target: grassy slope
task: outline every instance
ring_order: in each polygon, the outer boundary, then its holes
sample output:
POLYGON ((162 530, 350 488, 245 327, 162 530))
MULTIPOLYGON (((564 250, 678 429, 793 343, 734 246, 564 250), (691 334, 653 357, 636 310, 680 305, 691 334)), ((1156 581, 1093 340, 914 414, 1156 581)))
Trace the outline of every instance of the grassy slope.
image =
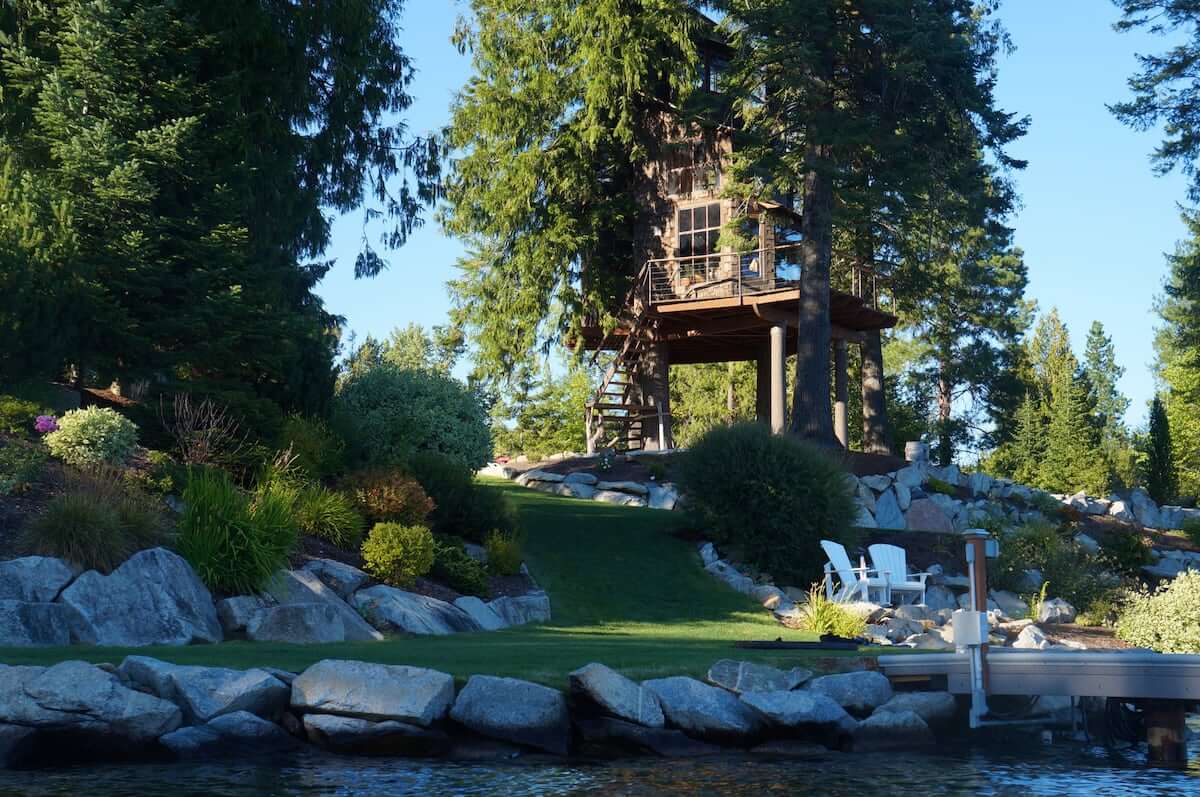
POLYGON ((715 659, 730 657, 751 658, 781 665, 816 663, 808 652, 734 650, 734 640, 811 639, 812 635, 781 628, 749 599, 717 583, 701 569, 693 546, 670 535, 676 514, 548 496, 501 482, 489 482, 487 488, 506 491, 519 509, 527 532, 526 559, 533 573, 552 598, 554 621, 547 626, 519 628, 498 632, 394 639, 386 642, 303 646, 266 643, 231 642, 213 646, 126 649, 88 648, 0 649, 0 662, 11 664, 45 664, 70 658, 114 662, 135 653, 177 662, 242 667, 269 665, 297 671, 322 658, 343 658, 434 667, 463 678, 473 673, 511 675, 562 687, 569 671, 591 661, 601 661, 639 679, 664 674, 702 674, 715 659))

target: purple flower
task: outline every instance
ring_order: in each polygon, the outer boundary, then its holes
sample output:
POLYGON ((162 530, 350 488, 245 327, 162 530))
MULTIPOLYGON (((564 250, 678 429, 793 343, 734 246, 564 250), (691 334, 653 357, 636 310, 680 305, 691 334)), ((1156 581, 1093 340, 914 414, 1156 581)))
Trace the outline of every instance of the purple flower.
POLYGON ((46 434, 55 431, 59 428, 55 417, 50 415, 41 415, 36 417, 35 427, 36 431, 42 434, 46 434))

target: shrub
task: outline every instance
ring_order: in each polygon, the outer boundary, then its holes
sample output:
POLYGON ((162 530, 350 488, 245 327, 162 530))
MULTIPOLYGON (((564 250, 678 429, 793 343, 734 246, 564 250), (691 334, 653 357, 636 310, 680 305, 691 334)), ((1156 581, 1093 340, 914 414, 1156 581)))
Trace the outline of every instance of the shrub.
POLYGON ((932 492, 947 495, 952 497, 957 495, 957 488, 949 483, 943 480, 931 477, 929 478, 924 486, 927 492, 932 492))
POLYGON ((290 449, 296 458, 296 466, 313 479, 322 480, 330 479, 342 472, 345 464, 345 443, 323 420, 308 418, 294 413, 285 419, 278 438, 279 448, 290 449))
POLYGON ((166 525, 162 508, 142 492, 125 488, 120 473, 107 468, 88 473, 67 473, 63 493, 50 500, 42 513, 33 519, 23 534, 22 545, 34 554, 62 558, 84 568, 109 572, 136 551, 156 545, 163 541, 166 525))
POLYGON ((434 538, 429 529, 423 526, 406 526, 396 523, 376 523, 361 547, 365 570, 382 582, 398 587, 408 587, 415 578, 428 574, 433 566, 435 553, 434 538))
POLYGON ((1045 580, 1051 583, 1054 597, 1061 597, 1077 607, 1086 607, 1112 586, 1105 581, 1100 560, 1062 534, 1055 526, 1045 522, 1034 522, 1018 528, 1001 540, 999 558, 989 561, 989 579, 996 588, 1019 592, 1027 569, 1038 569, 1045 580))
POLYGON ((664 463, 656 461, 652 461, 648 463, 647 468, 651 480, 661 483, 666 480, 668 473, 667 467, 664 463))
POLYGON ((115 411, 107 408, 90 407, 84 409, 68 411, 58 422, 59 429, 46 435, 44 439, 52 454, 67 463, 79 467, 107 464, 117 465, 122 464, 131 456, 137 443, 137 426, 115 411))
POLYGON ((5 394, 0 396, 0 431, 12 435, 28 438, 33 435, 37 418, 42 415, 50 415, 54 413, 52 409, 40 403, 5 394))
POLYGON ((306 485, 298 491, 294 511, 297 524, 301 532, 321 538, 343 549, 356 550, 362 543, 365 524, 363 518, 356 510, 350 498, 317 485, 306 485))
POLYGON ((146 451, 145 459, 140 461, 136 458, 124 475, 125 479, 131 486, 162 495, 168 495, 180 491, 186 483, 186 469, 178 463, 166 452, 154 450, 146 451))
POLYGON ((435 548, 434 563, 429 575, 439 582, 462 594, 486 598, 490 596, 490 590, 487 572, 483 564, 468 555, 459 541, 455 540, 437 541, 435 548))
POLYGON ((1076 624, 1083 626, 1114 626, 1123 611, 1125 591, 1116 588, 1107 590, 1096 598, 1077 615, 1076 624))
POLYGON ((435 453, 473 471, 487 463, 492 453, 492 442, 486 411, 479 397, 464 385, 448 377, 426 371, 406 370, 384 365, 351 375, 341 386, 335 400, 335 422, 349 443, 357 460, 369 466, 403 466, 419 453, 435 453))
POLYGON ((841 605, 827 598, 820 585, 813 585, 810 589, 807 601, 799 605, 799 622, 801 630, 848 639, 856 639, 866 632, 866 623, 864 618, 841 605))
POLYGON ((385 522, 396 522, 405 525, 423 525, 434 508, 434 503, 418 481, 398 471, 377 470, 356 473, 342 482, 342 488, 352 496, 359 509, 370 523, 385 522))
POLYGON ((252 500, 235 486, 227 473, 211 468, 191 468, 183 497, 186 507, 180 522, 179 550, 209 587, 228 594, 243 594, 262 588, 277 570, 284 566, 296 543, 298 530, 292 514, 296 496, 292 488, 278 483, 265 485, 252 500))
POLYGON ((523 560, 521 539, 517 533, 494 530, 485 535, 484 546, 487 556, 487 567, 499 576, 513 576, 518 574, 523 560))
POLYGON ((743 560, 785 582, 802 582, 818 579, 824 558, 818 543, 822 538, 853 544, 852 527, 858 512, 846 472, 826 454, 789 436, 776 436, 763 424, 743 423, 711 430, 681 459, 679 473, 681 486, 693 511, 717 543, 738 547, 743 560))
POLYGON ((1150 550, 1140 533, 1127 531, 1121 531, 1109 535, 1101 545, 1100 559, 1102 564, 1114 572, 1126 577, 1135 578, 1139 576, 1142 567, 1150 563, 1151 559, 1150 550))
POLYGON ((1200 573, 1186 570, 1167 585, 1160 586, 1155 592, 1134 592, 1129 595, 1126 606, 1116 624, 1117 637, 1131 644, 1164 653, 1200 653, 1200 573))
POLYGON ((239 414, 211 398, 198 399, 186 393, 175 394, 169 407, 160 397, 159 421, 173 440, 180 459, 186 465, 227 466, 244 463, 250 446, 248 436, 243 432, 239 414))
POLYGON ((447 536, 457 536, 481 544, 489 531, 514 532, 519 528, 517 517, 504 493, 496 489, 482 486, 476 482, 470 470, 444 457, 426 454, 415 457, 411 466, 413 474, 434 502, 434 508, 429 517, 429 524, 436 534, 447 536))
POLYGON ((16 440, 0 441, 0 497, 22 492, 38 479, 44 468, 46 461, 46 456, 40 448, 16 440))
POLYGON ((1182 530, 1192 543, 1200 546, 1200 518, 1187 518, 1182 525, 1182 530))

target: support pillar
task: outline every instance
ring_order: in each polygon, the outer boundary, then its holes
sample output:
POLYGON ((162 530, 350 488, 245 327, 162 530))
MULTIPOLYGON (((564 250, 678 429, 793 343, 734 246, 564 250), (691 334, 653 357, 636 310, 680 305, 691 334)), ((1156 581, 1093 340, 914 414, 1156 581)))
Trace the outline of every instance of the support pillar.
POLYGON ((759 423, 769 424, 771 419, 771 355, 770 344, 768 340, 763 346, 756 363, 756 418, 759 423))
POLYGON ((834 434, 844 449, 849 450, 848 406, 848 352, 846 339, 834 339, 834 378, 835 392, 834 415, 834 434))
POLYGON ((861 348, 862 371, 863 449, 864 453, 883 454, 891 454, 887 439, 887 425, 881 333, 876 330, 864 332, 861 348))
POLYGON ((649 345, 641 357, 640 377, 642 400, 642 404, 648 408, 642 418, 641 428, 643 448, 647 450, 665 450, 673 447, 669 386, 669 360, 666 345, 660 341, 649 345))
POLYGON ((775 434, 782 434, 785 429, 786 415, 785 411, 786 387, 784 372, 786 360, 786 324, 778 323, 771 326, 770 333, 770 407, 771 430, 775 434))
POLYGON ((1180 701, 1157 700, 1144 703, 1144 713, 1148 751, 1148 762, 1151 766, 1174 767, 1187 767, 1187 753, 1186 704, 1180 701))

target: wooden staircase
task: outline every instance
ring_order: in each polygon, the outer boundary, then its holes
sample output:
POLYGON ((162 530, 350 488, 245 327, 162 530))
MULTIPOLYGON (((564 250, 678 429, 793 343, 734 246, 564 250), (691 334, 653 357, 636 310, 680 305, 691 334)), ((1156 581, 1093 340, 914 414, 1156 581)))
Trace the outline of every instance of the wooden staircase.
MULTIPOLYGON (((658 414, 655 407, 640 403, 637 398, 638 365, 654 325, 644 314, 639 314, 630 326, 623 342, 606 371, 599 387, 586 407, 587 454, 593 454, 598 450, 609 448, 619 451, 641 450, 643 446, 643 430, 658 423, 658 414)), ((597 348, 597 359, 602 348, 597 348)))

